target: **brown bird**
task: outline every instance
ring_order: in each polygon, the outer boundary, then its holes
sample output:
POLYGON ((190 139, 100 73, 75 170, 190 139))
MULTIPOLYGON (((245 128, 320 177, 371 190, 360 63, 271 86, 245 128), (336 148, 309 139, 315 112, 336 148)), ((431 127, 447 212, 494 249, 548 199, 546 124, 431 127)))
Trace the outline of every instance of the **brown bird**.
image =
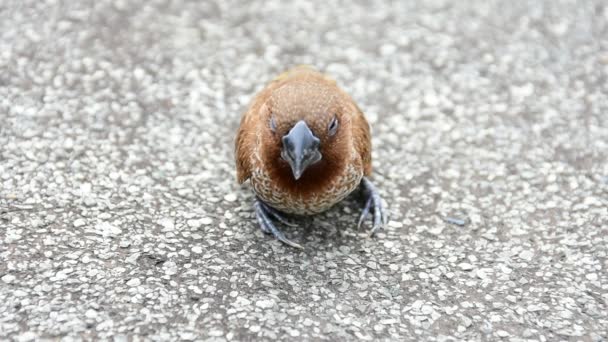
POLYGON ((256 194, 255 213, 262 230, 286 244, 299 248, 303 248, 288 239, 274 224, 272 219, 290 225, 281 213, 311 215, 325 211, 360 187, 365 197, 365 203, 359 219, 359 226, 373 209, 373 223, 370 236, 382 227, 385 220, 381 199, 376 189, 367 177, 371 176, 371 141, 369 125, 362 112, 350 97, 336 85, 335 81, 307 66, 300 66, 281 74, 257 94, 242 118, 236 139, 235 154, 238 183, 242 183, 249 179, 256 194))

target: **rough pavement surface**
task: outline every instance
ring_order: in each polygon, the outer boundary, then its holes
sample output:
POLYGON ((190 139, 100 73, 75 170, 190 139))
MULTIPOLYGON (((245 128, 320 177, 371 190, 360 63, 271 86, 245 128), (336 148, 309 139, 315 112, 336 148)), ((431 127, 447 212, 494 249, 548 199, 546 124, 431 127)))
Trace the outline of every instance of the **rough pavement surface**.
POLYGON ((565 340, 606 341, 608 321, 608 5, 603 1, 529 1, 396 2, 373 8, 363 1, 330 2, 140 1, 64 1, 10 0, 0 5, 0 338, 24 340, 63 337, 124 340, 136 336, 158 340, 179 339, 394 340, 565 340), (302 251, 286 247, 260 232, 252 214, 252 192, 236 185, 232 149, 235 130, 244 107, 265 82, 289 66, 307 62, 333 75, 366 111, 374 131, 374 180, 390 209, 390 224, 373 240, 354 228, 360 206, 354 197, 324 215, 299 221, 301 228, 285 228, 285 233, 306 248, 302 251))

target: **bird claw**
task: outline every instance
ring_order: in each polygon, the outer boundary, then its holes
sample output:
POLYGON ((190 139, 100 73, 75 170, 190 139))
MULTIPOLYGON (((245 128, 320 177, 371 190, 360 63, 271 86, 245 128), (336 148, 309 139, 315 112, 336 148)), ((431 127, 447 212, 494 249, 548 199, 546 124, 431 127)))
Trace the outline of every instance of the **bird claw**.
POLYGON ((289 226, 293 226, 293 224, 288 222, 278 211, 272 208, 265 204, 261 200, 257 199, 254 204, 256 216, 261 228, 264 233, 268 234, 272 234, 275 238, 283 243, 292 247, 300 249, 304 249, 302 246, 286 238, 284 234, 277 228, 271 220, 270 216, 274 217, 278 221, 289 226))
POLYGON ((383 209, 382 205, 382 201, 380 196, 374 185, 365 177, 364 177, 361 182, 362 191, 366 197, 366 201, 363 209, 359 218, 358 225, 358 229, 369 215, 371 209, 373 209, 373 223, 372 228, 368 235, 370 237, 371 237, 386 224, 386 216, 383 209))
POLYGON ((262 204, 268 213, 278 221, 283 224, 290 227, 296 227, 299 225, 298 224, 290 222, 289 221, 284 215, 277 210, 267 205, 262 204))

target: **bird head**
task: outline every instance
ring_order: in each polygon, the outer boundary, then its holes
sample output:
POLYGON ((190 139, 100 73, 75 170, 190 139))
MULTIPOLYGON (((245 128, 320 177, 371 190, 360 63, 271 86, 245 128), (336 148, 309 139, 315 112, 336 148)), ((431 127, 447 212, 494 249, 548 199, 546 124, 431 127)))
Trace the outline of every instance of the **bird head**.
POLYGON ((332 174, 340 172, 350 155, 351 148, 350 129, 350 122, 344 114, 344 104, 343 95, 334 87, 317 83, 298 82, 287 84, 273 91, 267 104, 265 131, 267 136, 268 163, 286 178, 286 172, 292 181, 309 182, 330 178, 332 174))

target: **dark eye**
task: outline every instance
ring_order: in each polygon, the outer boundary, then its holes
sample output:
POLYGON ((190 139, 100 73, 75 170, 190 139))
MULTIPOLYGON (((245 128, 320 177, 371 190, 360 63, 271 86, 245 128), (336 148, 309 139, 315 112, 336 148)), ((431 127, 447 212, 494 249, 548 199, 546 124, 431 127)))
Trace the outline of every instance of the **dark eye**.
POLYGON ((269 125, 270 129, 274 132, 276 132, 276 122, 274 118, 274 116, 271 116, 269 123, 269 125))
POLYGON ((328 132, 329 136, 334 136, 337 131, 339 125, 337 117, 334 117, 330 123, 328 127, 328 132))

